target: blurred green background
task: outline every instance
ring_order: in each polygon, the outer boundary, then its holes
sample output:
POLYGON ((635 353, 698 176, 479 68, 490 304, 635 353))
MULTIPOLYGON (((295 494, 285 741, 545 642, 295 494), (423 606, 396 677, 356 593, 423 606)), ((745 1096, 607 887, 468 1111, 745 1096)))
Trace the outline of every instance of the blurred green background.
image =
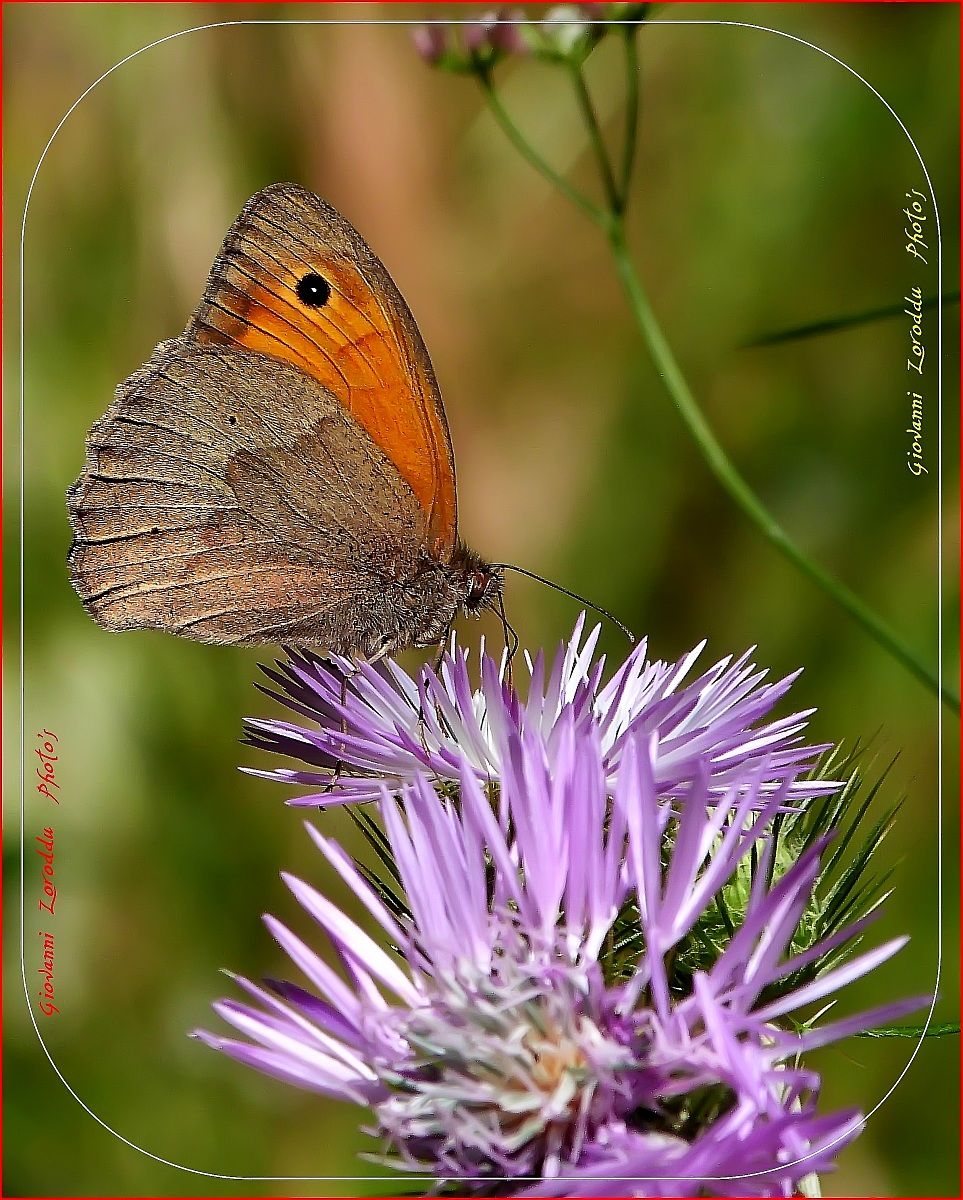
MULTIPOLYGON (((791 702, 813 707, 816 740, 875 736, 880 762, 900 753, 881 802, 909 796, 883 858, 897 865, 896 890, 875 938, 907 931, 913 940, 896 961, 844 995, 846 1010, 934 987, 937 951, 938 705, 931 696, 765 544, 720 491, 682 429, 631 323, 600 235, 520 161, 486 114, 473 82, 429 71, 411 51, 409 29, 372 22, 425 16, 425 6, 6 5, 6 331, 7 713, 18 710, 16 564, 18 543, 16 246, 24 197, 36 161, 58 120, 85 88, 122 57, 174 30, 239 19, 270 23, 202 29, 153 48, 121 66, 84 99, 57 136, 36 180, 26 234, 25 717, 28 749, 42 726, 60 736, 60 808, 28 795, 27 840, 53 820, 57 844, 56 985, 61 1014, 40 1024, 59 1071, 99 1118, 149 1154, 205 1172, 271 1177, 369 1174, 358 1112, 249 1073, 186 1038, 188 1028, 213 1021, 208 1002, 230 988, 217 969, 278 974, 285 964, 257 916, 270 909, 306 932, 277 871, 292 868, 340 895, 279 788, 236 772, 257 757, 237 744, 242 716, 276 711, 252 686, 264 654, 201 646, 149 632, 110 636, 90 623, 67 584, 64 491, 82 466, 84 434, 122 379, 186 322, 226 227, 249 194, 273 180, 294 179, 332 200, 384 259, 417 316, 445 394, 459 468, 462 533, 479 552, 545 573, 616 611, 667 658, 708 636, 710 661, 751 644, 778 675, 805 665, 791 702), (341 16, 348 25, 292 23, 341 16)), ((752 29, 669 23, 642 35, 643 123, 631 222, 633 250, 671 341, 722 442, 774 512, 808 551, 847 582, 929 659, 937 659, 936 314, 927 318, 926 477, 906 471, 906 324, 901 318, 763 350, 739 347, 769 330, 898 302, 911 282, 936 292, 936 268, 911 270, 902 245, 904 192, 924 183, 894 116, 854 76, 802 44, 752 29)), ((17 734, 12 724, 7 755, 6 1194, 23 1195, 353 1194, 361 1183, 216 1182, 152 1161, 98 1126, 55 1077, 28 1022, 19 977, 17 734)), ((693 5, 657 7, 655 19, 758 21, 816 43, 853 66, 887 98, 920 145, 943 213, 948 290, 956 286, 958 7, 951 5, 693 5)), ((956 1194, 957 1043, 931 1040, 824 1187, 832 1195, 956 1194)), ((587 183, 591 168, 567 93, 546 67, 519 61, 503 68, 506 101, 551 160, 587 183)), ((858 1041, 824 1053, 825 1104, 871 1107, 900 1075, 912 1044, 858 1041)), ((953 1020, 957 990, 955 722, 945 719, 944 958, 937 1019, 953 1020)), ((955 311, 950 309, 946 360, 945 669, 955 678, 955 311)), ((511 581, 509 611, 527 645, 553 644, 569 630, 576 607, 533 583, 511 581)), ((602 45, 588 68, 610 130, 618 127, 620 83, 612 45, 602 45)), ((27 970, 36 979, 38 860, 27 862, 27 970)), ((356 846, 348 819, 335 812, 320 822, 356 846)), ((475 6, 432 6, 431 16, 471 17, 475 6)))

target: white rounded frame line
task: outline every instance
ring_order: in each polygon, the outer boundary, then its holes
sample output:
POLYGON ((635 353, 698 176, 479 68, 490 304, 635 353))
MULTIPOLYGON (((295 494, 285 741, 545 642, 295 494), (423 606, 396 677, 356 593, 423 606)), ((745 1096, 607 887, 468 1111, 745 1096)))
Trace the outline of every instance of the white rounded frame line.
MULTIPOLYGON (((71 1096, 95 1122, 125 1145, 158 1163, 197 1176, 220 1180, 258 1182, 359 1181, 397 1182, 396 1175, 374 1176, 256 1176, 225 1174, 187 1166, 151 1152, 126 1138, 89 1108, 61 1073, 42 1036, 30 998, 25 961, 25 771, 24 636, 25 519, 24 514, 25 411, 24 353, 25 237, 29 206, 39 171, 58 133, 83 100, 99 85, 121 67, 150 50, 191 33, 236 26, 273 26, 277 25, 338 26, 373 24, 395 26, 472 24, 466 20, 236 20, 215 22, 176 31, 137 49, 114 64, 81 93, 59 121, 41 153, 28 186, 22 217, 19 256, 20 480, 20 766, 20 932, 21 972, 26 1004, 36 1036, 54 1072, 71 1096)), ((646 20, 646 26, 727 26, 769 33, 807 47, 843 68, 880 101, 901 129, 916 156, 925 179, 933 209, 937 239, 937 296, 942 297, 943 278, 941 229, 938 206, 930 175, 917 145, 900 117, 880 92, 850 65, 819 46, 789 32, 748 22, 706 19, 680 20, 646 20)), ((933 1017, 942 969, 943 936, 942 921, 943 863, 942 810, 943 763, 942 707, 937 696, 937 958, 932 998, 919 1039, 901 1071, 886 1093, 862 1118, 863 1126, 883 1106, 902 1081, 919 1053, 933 1017)), ((941 303, 937 303, 937 517, 941 515, 943 472, 942 449, 943 320, 941 303)), ((942 686, 943 615, 942 596, 942 522, 937 519, 937 644, 939 681, 942 686)), ((692 1176, 612 1176, 604 1177, 612 1181, 688 1181, 692 1176)), ((712 1177, 728 1181, 761 1177, 770 1171, 712 1177)), ((435 1176, 405 1176, 413 1181, 433 1181, 435 1176)), ((805 1157, 782 1165, 782 1169, 809 1161, 805 1157)))

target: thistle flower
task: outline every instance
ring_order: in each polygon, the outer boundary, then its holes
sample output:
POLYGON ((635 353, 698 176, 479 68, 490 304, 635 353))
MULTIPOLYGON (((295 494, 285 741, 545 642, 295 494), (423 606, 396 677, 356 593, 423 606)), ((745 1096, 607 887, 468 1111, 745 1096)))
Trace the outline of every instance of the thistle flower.
MULTIPOLYGON (((246 743, 284 755, 305 765, 249 773, 314 790, 288 802, 294 805, 313 806, 377 800, 386 781, 398 786, 421 773, 456 784, 466 766, 480 783, 499 777, 503 767, 501 735, 505 728, 533 731, 550 763, 555 758, 560 724, 568 713, 580 731, 594 730, 601 747, 607 784, 614 787, 627 741, 641 737, 652 740, 658 793, 666 799, 683 800, 696 763, 708 764, 710 795, 718 795, 751 764, 765 760, 774 774, 811 765, 827 747, 801 743, 810 709, 767 720, 799 673, 770 684, 746 655, 724 658, 698 677, 685 682, 705 643, 673 663, 649 660, 643 640, 604 683, 605 658, 594 655, 600 630, 597 625, 583 641, 584 613, 549 668, 542 653, 525 659, 530 675, 525 699, 506 685, 504 667, 482 651, 479 687, 471 687, 468 652, 459 648, 445 656, 437 673, 424 669, 416 681, 392 660, 375 667, 341 658, 323 659, 308 651, 288 651, 288 660, 265 672, 276 687, 262 690, 311 722, 310 726, 278 720, 249 719, 246 723, 246 743)), ((834 790, 836 784, 800 779, 793 782, 786 799, 794 803, 834 790)), ((771 792, 771 779, 760 794, 771 792)))
POLYGON ((799 1012, 892 956, 901 939, 852 958, 797 987, 799 968, 852 943, 865 929, 865 919, 788 960, 785 955, 818 873, 819 843, 769 885, 773 861, 772 818, 792 792, 796 765, 774 765, 774 755, 747 762, 720 783, 707 756, 697 761, 688 781, 689 799, 677 818, 659 791, 659 734, 647 728, 624 734, 620 767, 612 788, 600 728, 569 704, 554 720, 551 758, 538 723, 499 722, 493 736, 501 772, 496 803, 466 759, 460 763, 459 798, 439 794, 421 774, 402 787, 400 803, 383 788, 379 803, 397 884, 371 887, 343 848, 308 825, 314 843, 374 920, 395 953, 390 953, 309 884, 285 876, 291 891, 334 946, 344 970, 341 975, 273 916, 267 926, 316 991, 288 982, 238 983, 256 1003, 218 1002, 215 1010, 247 1040, 197 1033, 206 1044, 282 1080, 363 1105, 385 1149, 380 1161, 479 1193, 559 1195, 745 1194, 747 1173, 753 1195, 788 1195, 813 1168, 828 1169, 836 1149, 859 1129, 855 1113, 817 1114, 819 1078, 796 1063, 801 1052, 896 1016, 918 1001, 823 1025, 807 1026, 799 1012), (685 984, 672 971, 674 956, 720 890, 751 853, 758 860, 741 925, 716 961, 685 984), (635 913, 640 937, 632 969, 620 980, 606 977, 606 947, 625 912, 635 913), (740 1185, 717 1180, 718 1174, 744 1177, 740 1185))

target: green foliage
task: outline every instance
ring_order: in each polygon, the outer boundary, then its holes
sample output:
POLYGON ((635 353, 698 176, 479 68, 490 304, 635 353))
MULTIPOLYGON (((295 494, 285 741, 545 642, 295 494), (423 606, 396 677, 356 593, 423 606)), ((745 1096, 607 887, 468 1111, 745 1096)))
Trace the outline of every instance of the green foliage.
MULTIPOLYGON (((880 306, 861 312, 823 319, 765 334, 744 343, 745 348, 757 348, 810 338, 854 328, 877 321, 889 319, 903 315, 905 307, 905 300, 898 303, 880 306)), ((948 306, 959 303, 961 293, 957 290, 946 293, 942 296, 926 296, 921 301, 922 311, 927 312, 941 306, 948 306)))
POLYGON ((861 1033, 855 1036, 871 1039, 899 1039, 917 1041, 921 1038, 940 1038, 948 1036, 958 1036, 960 1032, 960 1024, 955 1022, 920 1025, 881 1026, 861 1033))
MULTIPOLYGON (((893 868, 877 869, 875 856, 899 813, 900 802, 892 803, 870 821, 870 813, 893 764, 871 778, 872 763, 864 763, 866 751, 857 746, 849 752, 837 747, 814 766, 808 777, 840 781, 839 790, 774 818, 771 833, 775 849, 768 858, 766 888, 772 887, 792 864, 823 839, 829 838, 813 893, 790 942, 789 957, 795 957, 872 912, 882 903, 893 868)), ((693 973, 710 969, 742 922, 751 892, 763 863, 755 847, 700 917, 690 934, 673 952, 669 983, 680 996, 690 993, 693 973)), ((637 907, 632 901, 623 908, 604 947, 603 962, 607 977, 612 981, 629 977, 644 948, 637 907)), ((796 989, 841 963, 860 944, 858 936, 767 988, 760 997, 763 1004, 796 989)), ((664 862, 670 853, 676 824, 671 821, 666 833, 664 862)))

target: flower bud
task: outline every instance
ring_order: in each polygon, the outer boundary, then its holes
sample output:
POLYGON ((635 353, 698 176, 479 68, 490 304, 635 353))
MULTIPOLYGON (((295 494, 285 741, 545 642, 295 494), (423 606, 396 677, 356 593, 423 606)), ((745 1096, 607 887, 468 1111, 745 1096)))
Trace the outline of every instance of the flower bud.
POLYGON ((503 9, 486 12, 479 21, 465 26, 462 36, 462 44, 466 52, 473 57, 491 60, 499 57, 527 52, 528 46, 518 22, 525 22, 524 13, 517 9, 503 9))
POLYGON ((594 17, 601 14, 601 6, 568 4, 557 6, 549 10, 539 28, 540 51, 543 57, 559 60, 583 59, 603 34, 603 26, 591 24, 594 17))
POLYGON ((462 46, 468 54, 479 56, 489 49, 489 31, 495 25, 496 18, 494 13, 487 13, 480 20, 467 25, 463 28, 461 36, 462 46))
POLYGON ((438 63, 445 53, 447 44, 447 32, 443 25, 435 24, 415 26, 411 32, 411 39, 417 53, 428 65, 434 65, 438 63))
POLYGON ((489 32, 489 41, 495 51, 503 55, 526 54, 529 48, 525 35, 525 15, 520 9, 501 9, 498 14, 496 22, 489 32))

